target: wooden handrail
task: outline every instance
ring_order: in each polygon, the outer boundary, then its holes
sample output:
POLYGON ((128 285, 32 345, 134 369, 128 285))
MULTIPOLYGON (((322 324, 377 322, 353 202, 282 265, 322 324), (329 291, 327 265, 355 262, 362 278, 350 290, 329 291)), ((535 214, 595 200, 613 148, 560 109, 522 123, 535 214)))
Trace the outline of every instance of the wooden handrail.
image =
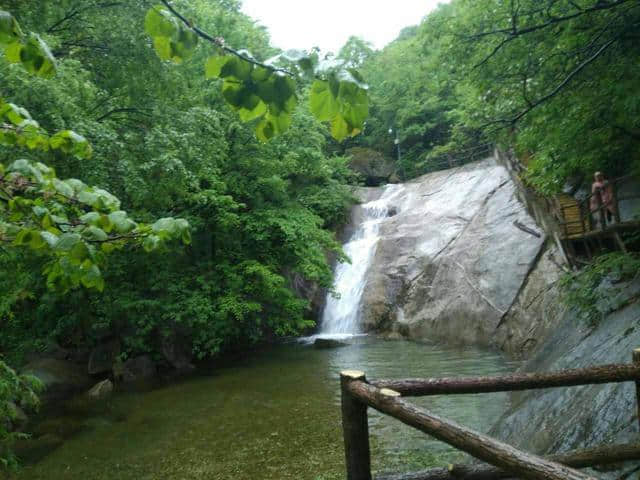
MULTIPOLYGON (((549 460, 575 468, 582 468, 600 465, 606 465, 640 459, 640 443, 630 443, 626 444, 607 445, 591 448, 581 449, 543 457, 549 460)), ((512 478, 511 474, 490 465, 450 465, 446 468, 434 468, 422 471, 405 474, 376 475, 375 480, 495 480, 512 478)))
MULTIPOLYGON (((395 392, 391 390, 378 388, 361 379, 353 379, 343 384, 345 389, 358 401, 395 418, 406 424, 426 433, 479 459, 488 462, 509 472, 513 475, 532 480, 594 480, 594 477, 574 469, 515 448, 498 440, 416 407, 405 401, 395 392)), ((361 477, 349 477, 357 480, 361 477)))
POLYGON ((380 380, 368 383, 363 372, 350 370, 341 372, 342 417, 348 480, 372 480, 371 473, 367 407, 372 407, 492 465, 450 465, 448 469, 432 469, 411 474, 379 477, 375 480, 451 480, 455 479, 478 480, 516 477, 545 480, 583 480, 595 478, 573 469, 628 460, 640 460, 640 444, 607 445, 555 455, 545 458, 522 451, 498 440, 416 407, 403 400, 400 396, 420 395, 481 393, 631 381, 635 381, 638 418, 640 423, 640 348, 632 351, 632 364, 617 364, 547 373, 536 373, 499 376, 392 380, 380 380))
POLYGON ((616 364, 578 369, 573 369, 547 373, 530 373, 499 376, 439 378, 420 379, 376 380, 369 382, 374 386, 391 389, 398 392, 404 396, 415 396, 449 394, 466 394, 523 390, 534 389, 620 382, 640 380, 640 365, 630 364, 616 364))

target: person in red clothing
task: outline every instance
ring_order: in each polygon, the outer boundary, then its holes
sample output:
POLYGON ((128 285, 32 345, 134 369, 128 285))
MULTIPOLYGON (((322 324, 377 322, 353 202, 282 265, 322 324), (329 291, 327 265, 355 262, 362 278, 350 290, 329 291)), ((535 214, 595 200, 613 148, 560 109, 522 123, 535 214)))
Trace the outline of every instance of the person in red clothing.
POLYGON ((598 209, 600 205, 599 205, 596 192, 600 192, 602 204, 605 212, 605 217, 606 223, 611 223, 613 218, 615 206, 613 196, 613 190, 611 184, 605 178, 603 172, 596 172, 594 175, 594 180, 591 191, 592 195, 590 201, 590 209, 594 216, 597 223, 601 217, 598 209))

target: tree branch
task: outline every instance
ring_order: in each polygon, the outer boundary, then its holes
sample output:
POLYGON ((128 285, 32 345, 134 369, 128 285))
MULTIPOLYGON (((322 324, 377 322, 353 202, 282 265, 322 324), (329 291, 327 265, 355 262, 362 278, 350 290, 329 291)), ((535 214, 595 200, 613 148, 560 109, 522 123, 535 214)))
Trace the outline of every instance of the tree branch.
POLYGON ((604 44, 590 57, 580 64, 574 69, 552 90, 547 94, 532 103, 525 109, 510 119, 501 119, 492 121, 485 124, 480 127, 482 129, 495 124, 514 125, 522 118, 534 109, 555 96, 561 91, 585 68, 594 61, 614 43, 619 39, 615 37, 604 44))
POLYGON ((200 37, 216 46, 226 52, 254 65, 270 70, 270 71, 283 73, 290 76, 294 76, 294 73, 286 69, 265 64, 254 59, 226 45, 221 37, 214 37, 193 24, 185 17, 181 14, 170 4, 168 0, 162 0, 162 3, 166 6, 169 11, 190 28, 200 37))

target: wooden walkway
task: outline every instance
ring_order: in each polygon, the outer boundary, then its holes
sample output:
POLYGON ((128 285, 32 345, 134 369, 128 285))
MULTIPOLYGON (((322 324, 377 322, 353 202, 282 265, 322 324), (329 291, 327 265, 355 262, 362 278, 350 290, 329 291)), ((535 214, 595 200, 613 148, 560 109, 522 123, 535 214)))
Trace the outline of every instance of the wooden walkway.
MULTIPOLYGON (((640 200, 640 191, 629 193, 623 195, 619 193, 625 185, 634 181, 633 177, 629 175, 611 181, 607 187, 610 191, 612 200, 607 204, 603 204, 603 191, 597 190, 581 201, 569 195, 561 194, 554 197, 553 213, 560 227, 561 239, 569 256, 576 258, 576 251, 579 245, 590 260, 595 251, 606 249, 607 242, 615 248, 627 252, 622 233, 640 231, 640 219, 636 216, 621 217, 620 206, 625 201, 640 200)), ((635 212, 637 216, 640 212, 635 212)))

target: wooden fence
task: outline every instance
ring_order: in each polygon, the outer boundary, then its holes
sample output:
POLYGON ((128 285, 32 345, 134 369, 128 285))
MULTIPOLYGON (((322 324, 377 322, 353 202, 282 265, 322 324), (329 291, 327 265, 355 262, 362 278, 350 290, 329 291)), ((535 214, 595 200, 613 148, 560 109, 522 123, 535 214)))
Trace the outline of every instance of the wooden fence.
POLYGON ((634 222, 633 218, 621 218, 619 206, 621 202, 640 199, 640 192, 620 195, 619 190, 624 184, 635 181, 634 176, 628 175, 610 181, 606 188, 610 190, 611 200, 608 204, 603 201, 603 193, 599 188, 581 201, 577 201, 573 197, 565 196, 559 199, 556 206, 556 215, 564 234, 565 238, 579 238, 591 232, 602 232, 615 226, 634 222))
POLYGON ((414 473, 380 476, 375 480, 485 480, 497 478, 520 478, 546 480, 586 480, 595 478, 576 469, 631 460, 640 460, 640 443, 607 445, 546 457, 530 454, 491 437, 432 414, 405 401, 402 397, 450 394, 469 394, 560 387, 633 381, 636 385, 638 411, 634 412, 640 420, 640 348, 633 351, 632 363, 601 366, 548 373, 524 374, 490 377, 415 379, 367 381, 364 372, 352 370, 341 371, 342 419, 348 480, 372 480, 371 472, 367 408, 371 407, 487 463, 479 465, 451 465, 447 468, 437 468, 414 473))

